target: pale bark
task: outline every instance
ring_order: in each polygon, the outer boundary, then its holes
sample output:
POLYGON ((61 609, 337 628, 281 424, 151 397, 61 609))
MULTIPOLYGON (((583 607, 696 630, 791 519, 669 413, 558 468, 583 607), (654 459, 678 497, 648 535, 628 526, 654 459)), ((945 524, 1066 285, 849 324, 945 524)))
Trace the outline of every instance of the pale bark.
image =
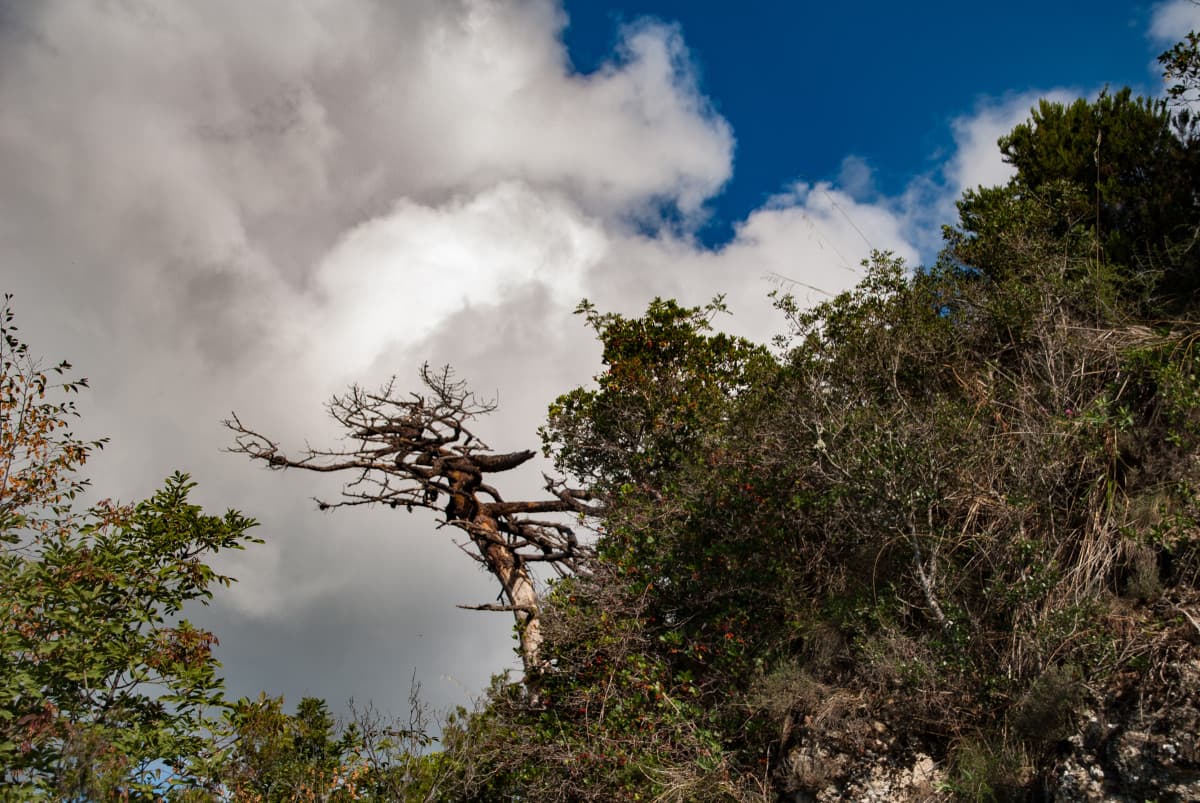
POLYGON ((511 551, 497 544, 490 544, 488 550, 488 562, 504 590, 504 594, 513 610, 516 621, 524 670, 527 676, 531 678, 542 673, 544 666, 540 652, 542 641, 540 618, 540 597, 527 569, 511 551))

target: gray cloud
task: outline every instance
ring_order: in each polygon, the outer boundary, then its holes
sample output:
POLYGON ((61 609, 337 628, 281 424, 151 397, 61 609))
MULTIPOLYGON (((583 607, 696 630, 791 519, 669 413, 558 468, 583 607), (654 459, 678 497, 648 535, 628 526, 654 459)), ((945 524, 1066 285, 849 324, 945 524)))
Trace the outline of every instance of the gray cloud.
POLYGON ((0 5, 0 202, 0 274, 19 304, 28 337, 49 355, 67 354, 94 378, 85 426, 114 440, 92 468, 99 492, 131 499, 146 495, 174 467, 194 472, 207 505, 234 505, 261 519, 267 544, 225 561, 241 582, 201 615, 223 638, 222 655, 235 692, 321 693, 337 705, 351 694, 394 708, 402 704, 409 670, 418 666, 434 703, 458 701, 512 661, 506 619, 457 611, 451 603, 489 600, 495 591, 432 522, 364 511, 334 517, 315 514, 308 496, 336 494, 337 486, 308 477, 270 475, 219 451, 229 440, 217 423, 233 408, 291 444, 335 438, 320 403, 350 381, 377 382, 394 372, 411 379, 424 357, 453 362, 483 389, 501 392, 506 416, 487 423, 499 440, 530 443, 545 403, 567 382, 583 381, 586 337, 566 311, 582 293, 585 273, 600 267, 609 231, 671 202, 692 217, 729 176, 733 135, 696 89, 679 33, 660 24, 630 27, 609 63, 589 77, 572 74, 559 35, 566 18, 554 2, 330 2, 326 0, 50 3, 0 5))

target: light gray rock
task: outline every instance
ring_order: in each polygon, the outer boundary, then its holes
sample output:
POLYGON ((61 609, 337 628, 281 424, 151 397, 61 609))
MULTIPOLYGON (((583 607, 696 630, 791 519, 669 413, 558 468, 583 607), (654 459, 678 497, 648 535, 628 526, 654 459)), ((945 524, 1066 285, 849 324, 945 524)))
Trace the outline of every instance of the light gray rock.
POLYGON ((1167 665, 1154 676, 1134 685, 1126 695, 1107 701, 1101 710, 1088 714, 1079 733, 1067 741, 1067 752, 1056 761, 1046 780, 1055 801, 1065 803, 1101 801, 1140 803, 1151 799, 1159 803, 1200 801, 1200 661, 1192 660, 1167 665))

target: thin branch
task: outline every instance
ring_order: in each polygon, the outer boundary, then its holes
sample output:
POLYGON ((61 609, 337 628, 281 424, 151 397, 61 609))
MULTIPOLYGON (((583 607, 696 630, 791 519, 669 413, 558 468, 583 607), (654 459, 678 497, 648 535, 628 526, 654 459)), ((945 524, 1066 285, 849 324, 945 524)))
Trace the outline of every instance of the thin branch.
POLYGON ((517 612, 536 613, 535 606, 523 605, 499 604, 489 603, 488 604, 470 605, 459 604, 455 607, 466 610, 496 612, 517 612))

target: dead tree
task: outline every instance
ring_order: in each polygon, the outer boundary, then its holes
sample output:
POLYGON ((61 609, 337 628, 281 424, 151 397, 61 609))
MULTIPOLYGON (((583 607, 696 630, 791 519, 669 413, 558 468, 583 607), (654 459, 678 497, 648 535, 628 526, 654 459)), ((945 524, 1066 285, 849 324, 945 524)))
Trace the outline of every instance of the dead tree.
POLYGON ((224 424, 236 434, 232 452, 243 453, 278 470, 293 468, 319 472, 351 472, 355 477, 344 485, 340 502, 316 501, 320 509, 381 504, 403 509, 426 508, 442 514, 444 523, 465 532, 470 544, 459 544, 465 553, 485 566, 500 584, 499 603, 459 607, 477 610, 513 612, 516 621, 527 685, 532 687, 546 667, 539 654, 542 637, 539 619, 540 600, 529 565, 544 562, 561 575, 583 569, 594 552, 579 541, 569 524, 544 517, 567 513, 589 518, 601 511, 591 496, 546 477, 547 498, 535 501, 506 501, 492 484, 490 475, 514 469, 536 456, 531 450, 497 454, 471 432, 466 423, 495 409, 495 403, 480 401, 448 367, 435 372, 426 363, 419 372, 427 392, 398 395, 394 378, 374 394, 356 386, 326 404, 330 415, 347 430, 350 448, 323 450, 308 447, 297 459, 281 453, 277 442, 245 426, 235 414, 224 424))

